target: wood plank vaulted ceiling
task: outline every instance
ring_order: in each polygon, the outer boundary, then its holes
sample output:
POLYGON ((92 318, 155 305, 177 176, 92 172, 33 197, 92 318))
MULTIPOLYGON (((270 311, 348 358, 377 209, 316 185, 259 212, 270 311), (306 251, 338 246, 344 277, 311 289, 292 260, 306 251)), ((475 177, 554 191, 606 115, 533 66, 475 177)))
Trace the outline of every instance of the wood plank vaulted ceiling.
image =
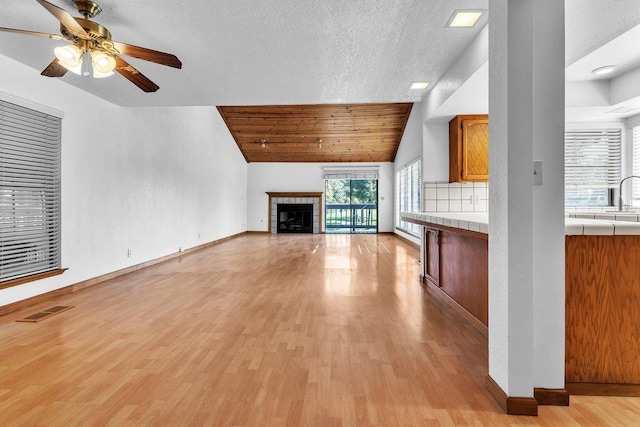
POLYGON ((383 104, 281 105, 259 106, 222 106, 218 109, 247 162, 390 162, 394 161, 413 103, 387 103, 383 104), (263 148, 260 140, 266 140, 263 148), (317 143, 321 139, 321 148, 317 143))

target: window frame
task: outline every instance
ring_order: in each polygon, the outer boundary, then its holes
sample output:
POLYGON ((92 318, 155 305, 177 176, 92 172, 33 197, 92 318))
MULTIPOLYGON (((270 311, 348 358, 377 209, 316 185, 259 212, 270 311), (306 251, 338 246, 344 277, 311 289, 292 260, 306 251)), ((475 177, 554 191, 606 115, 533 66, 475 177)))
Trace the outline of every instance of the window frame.
MULTIPOLYGON (((11 237, 8 233, 28 222, 30 226, 35 226, 35 235, 42 236, 36 246, 46 253, 46 262, 26 260, 17 270, 12 270, 8 262, 0 261, 0 289, 4 289, 44 278, 62 274, 66 269, 61 267, 62 261, 62 235, 61 166, 62 112, 43 106, 0 92, 0 116, 4 118, 0 123, 0 146, 3 150, 3 159, 0 159, 0 190, 4 196, 5 202, 2 207, 5 229, 0 231, 1 252, 6 250, 5 240, 11 237), (29 210, 28 214, 13 215, 21 197, 27 197, 20 202, 29 210), (45 150, 40 149, 41 146, 47 146, 45 150), (27 184, 36 181, 36 185, 27 184), (31 132, 40 134, 35 136, 31 132)), ((23 254, 25 258, 34 251, 20 250, 20 245, 25 248, 34 237, 29 238, 23 230, 18 233, 17 255, 23 254)))
POLYGON ((417 158, 396 171, 395 178, 395 205, 396 215, 395 228, 403 232, 419 238, 421 231, 421 226, 410 222, 402 221, 401 216, 401 212, 414 211, 421 211, 422 205, 422 158, 417 158))

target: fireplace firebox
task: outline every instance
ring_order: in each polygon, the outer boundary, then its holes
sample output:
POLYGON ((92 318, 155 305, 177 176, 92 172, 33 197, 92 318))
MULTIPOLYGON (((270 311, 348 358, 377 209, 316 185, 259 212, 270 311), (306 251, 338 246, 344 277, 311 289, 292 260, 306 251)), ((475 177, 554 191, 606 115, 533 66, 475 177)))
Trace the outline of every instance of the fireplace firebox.
POLYGON ((313 233, 313 204, 277 204, 277 233, 313 233))

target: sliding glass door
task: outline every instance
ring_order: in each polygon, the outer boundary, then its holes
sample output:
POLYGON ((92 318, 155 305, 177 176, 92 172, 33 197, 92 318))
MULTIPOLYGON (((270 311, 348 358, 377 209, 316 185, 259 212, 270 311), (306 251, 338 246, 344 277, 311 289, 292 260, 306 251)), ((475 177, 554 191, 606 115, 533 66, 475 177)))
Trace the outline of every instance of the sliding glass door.
POLYGON ((327 179, 325 187, 325 232, 346 234, 365 233, 374 234, 378 232, 378 211, 377 206, 378 188, 376 179, 327 179))

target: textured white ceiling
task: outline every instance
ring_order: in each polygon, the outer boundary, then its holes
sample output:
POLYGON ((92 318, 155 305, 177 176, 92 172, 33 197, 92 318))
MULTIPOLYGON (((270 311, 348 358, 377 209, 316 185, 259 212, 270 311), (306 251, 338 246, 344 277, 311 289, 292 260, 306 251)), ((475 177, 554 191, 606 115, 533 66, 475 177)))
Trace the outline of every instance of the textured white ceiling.
POLYGON ((570 65, 598 49, 640 24, 640 0, 565 0, 566 34, 566 64, 570 65))
MULTIPOLYGON (((63 80, 116 104, 123 105, 242 105, 385 102, 418 101, 424 93, 409 90, 412 81, 436 81, 481 29, 487 17, 473 29, 452 29, 444 27, 455 9, 487 9, 487 0, 239 0, 234 1, 188 0, 141 0, 131 1, 101 0, 103 11, 95 20, 110 30, 115 40, 176 54, 183 61, 183 70, 178 70, 131 58, 129 62, 161 87, 157 93, 147 95, 118 75, 105 79, 84 78, 68 73, 63 80)), ((64 43, 47 39, 0 32, 0 53, 34 68, 37 74, 53 60, 53 47, 64 43)), ((0 26, 59 34, 59 26, 54 18, 34 0, 3 0, 0 26)), ((51 0, 52 3, 78 16, 70 0, 51 0)))
MULTIPOLYGON (((157 93, 145 94, 119 75, 101 80, 80 77, 67 72, 64 81, 120 105, 244 105, 386 102, 409 102, 419 100, 426 92, 409 90, 412 81, 437 81, 486 23, 487 16, 474 29, 451 29, 444 26, 455 9, 487 9, 489 0, 239 0, 230 2, 217 0, 102 0, 103 13, 94 19, 108 28, 116 40, 176 54, 184 62, 183 70, 178 70, 131 58, 126 59, 161 87, 157 93)), ((636 34, 627 33, 640 23, 640 0, 566 0, 566 35, 567 79, 574 80, 591 79, 590 70, 598 64, 619 63, 621 72, 638 65, 640 58, 636 34)), ((0 32, 0 53, 27 65, 38 75, 53 59, 53 47, 64 43, 48 39, 0 32)), ((59 34, 58 22, 34 0, 3 0, 0 26, 59 34)), ((49 0, 76 16, 71 0, 49 0)))

